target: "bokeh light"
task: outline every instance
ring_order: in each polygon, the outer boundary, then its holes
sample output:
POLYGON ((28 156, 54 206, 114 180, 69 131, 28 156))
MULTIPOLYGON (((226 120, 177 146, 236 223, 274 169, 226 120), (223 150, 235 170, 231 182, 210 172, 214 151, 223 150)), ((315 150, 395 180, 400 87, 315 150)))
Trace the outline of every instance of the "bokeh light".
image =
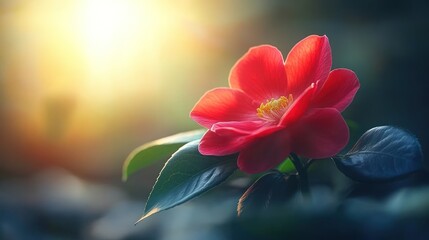
MULTIPOLYGON (((10 144, 11 148, 5 148, 12 158, 27 162, 31 165, 64 165, 76 171, 100 172, 111 171, 119 167, 124 155, 116 153, 117 145, 130 143, 137 139, 144 141, 154 137, 156 128, 161 132, 169 132, 168 128, 164 130, 159 120, 174 110, 166 108, 170 101, 165 101, 174 88, 179 85, 174 75, 182 73, 174 65, 179 60, 169 55, 186 53, 188 57, 179 61, 192 61, 196 59, 191 34, 187 25, 192 24, 192 20, 175 6, 156 1, 116 0, 101 1, 97 0, 63 1, 42 0, 37 2, 25 1, 11 5, 3 15, 3 32, 7 35, 3 38, 2 47, 4 68, 2 74, 4 92, 2 114, 6 124, 5 128, 12 137, 6 144, 10 144)), ((185 104, 181 117, 169 126, 175 129, 187 128, 191 125, 183 122, 191 106, 185 104)), ((130 149, 137 145, 129 144, 130 149)))

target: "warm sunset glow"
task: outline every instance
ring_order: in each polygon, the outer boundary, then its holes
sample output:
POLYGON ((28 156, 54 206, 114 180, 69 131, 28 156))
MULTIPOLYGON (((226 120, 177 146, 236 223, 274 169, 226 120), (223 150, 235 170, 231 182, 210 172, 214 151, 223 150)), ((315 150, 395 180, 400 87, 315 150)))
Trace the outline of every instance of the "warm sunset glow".
POLYGON ((85 46, 90 56, 97 55, 100 57, 107 52, 120 48, 122 41, 129 37, 136 37, 139 13, 136 7, 129 2, 116 0, 89 0, 83 4, 79 10, 81 13, 81 26, 78 27, 81 29, 86 46, 85 46))
MULTIPOLYGON (((157 74, 157 66, 153 65, 160 48, 159 44, 163 39, 162 32, 166 32, 168 27, 164 15, 166 10, 159 7, 155 1, 115 0, 90 0, 83 2, 74 12, 78 18, 77 34, 80 38, 84 55, 88 65, 88 80, 85 85, 85 90, 91 92, 92 102, 95 97, 101 99, 112 98, 111 94, 129 94, 138 87, 139 82, 135 79, 135 72, 139 69, 150 75, 157 74)), ((143 81, 148 89, 154 86, 154 81, 150 82, 140 79, 140 85, 143 81)))
MULTIPOLYGON (((193 36, 185 35, 193 32, 186 29, 193 24, 188 17, 193 10, 188 6, 166 4, 162 2, 142 0, 41 0, 39 1, 26 1, 3 18, 6 27, 4 32, 10 45, 5 52, 4 84, 8 89, 4 99, 9 104, 11 123, 29 141, 48 146, 39 139, 54 141, 67 147, 84 148, 109 138, 114 129, 139 127, 147 107, 151 107, 149 103, 160 96, 165 87, 179 84, 173 75, 181 71, 180 67, 165 69, 167 62, 174 64, 169 55, 187 54, 177 59, 186 63, 196 58, 191 49, 193 36)), ((168 104, 160 101, 159 105, 168 104)))

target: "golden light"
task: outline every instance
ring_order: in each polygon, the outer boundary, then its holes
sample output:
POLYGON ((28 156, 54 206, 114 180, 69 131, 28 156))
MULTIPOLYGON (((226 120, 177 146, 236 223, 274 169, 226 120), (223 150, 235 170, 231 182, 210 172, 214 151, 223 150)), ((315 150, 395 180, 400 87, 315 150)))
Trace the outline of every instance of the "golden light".
POLYGON ((139 20, 139 14, 136 7, 131 5, 129 1, 107 0, 91 0, 84 3, 80 10, 82 15, 80 16, 81 24, 79 27, 82 31, 86 46, 85 46, 90 55, 99 55, 101 58, 105 53, 117 48, 121 45, 122 41, 129 37, 133 37, 133 33, 137 32, 139 20))
MULTIPOLYGON (((113 93, 119 95, 132 93, 144 79, 139 79, 140 83, 135 78, 136 69, 143 69, 149 75, 156 74, 157 68, 153 63, 156 58, 162 36, 159 32, 168 32, 164 14, 154 1, 118 0, 89 0, 83 2, 76 10, 75 14, 78 18, 77 25, 78 32, 76 33, 80 38, 84 55, 88 65, 88 76, 84 88, 91 93, 92 100, 111 98, 113 93)), ((156 81, 145 81, 146 89, 155 87, 156 81)))
MULTIPOLYGON (((5 85, 8 89, 5 99, 11 103, 10 122, 17 126, 19 134, 24 135, 31 142, 37 142, 35 149, 41 149, 44 141, 51 142, 45 146, 50 149, 68 146, 75 149, 84 148, 101 139, 114 138, 113 133, 120 124, 132 128, 133 121, 144 114, 145 103, 150 103, 149 99, 157 99, 162 84, 167 85, 162 79, 165 75, 165 57, 174 44, 180 44, 181 26, 185 24, 182 16, 176 12, 174 7, 169 7, 157 1, 135 0, 41 0, 39 1, 27 1, 11 13, 1 18, 11 30, 6 33, 13 37, 13 47, 6 52, 5 85)), ((189 47, 182 44, 180 50, 189 47)), ((96 160, 91 164, 100 165, 96 160)))

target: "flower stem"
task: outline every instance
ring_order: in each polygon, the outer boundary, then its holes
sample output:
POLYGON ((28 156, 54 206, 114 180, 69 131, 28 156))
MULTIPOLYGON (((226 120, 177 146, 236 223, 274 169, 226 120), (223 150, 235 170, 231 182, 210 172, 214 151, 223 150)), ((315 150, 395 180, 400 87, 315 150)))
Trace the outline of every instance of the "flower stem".
POLYGON ((300 159, 295 153, 291 153, 290 156, 290 158, 295 167, 295 168, 297 171, 299 176, 299 180, 301 192, 304 197, 309 197, 310 195, 309 187, 308 182, 307 174, 307 170, 303 165, 300 159))
POLYGON ((304 169, 307 170, 310 166, 313 162, 314 164, 314 159, 309 159, 304 165, 304 169))

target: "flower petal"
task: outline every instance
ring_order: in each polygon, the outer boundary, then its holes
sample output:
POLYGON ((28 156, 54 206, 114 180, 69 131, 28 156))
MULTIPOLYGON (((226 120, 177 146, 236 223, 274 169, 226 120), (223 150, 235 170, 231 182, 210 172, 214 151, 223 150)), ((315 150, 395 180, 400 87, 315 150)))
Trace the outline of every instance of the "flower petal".
POLYGON ((249 135, 253 133, 259 129, 264 128, 267 124, 267 122, 260 120, 256 121, 243 121, 239 122, 235 121, 227 122, 221 122, 214 124, 213 125, 210 130, 216 133, 216 134, 224 136, 229 135, 233 135, 240 134, 249 135))
POLYGON ((275 167, 283 161, 290 154, 289 137, 286 131, 280 131, 273 134, 263 138, 256 140, 241 151, 239 155, 237 164, 238 164, 239 169, 250 174, 259 173, 271 169, 275 167))
POLYGON ((285 113, 282 117, 279 123, 279 125, 284 126, 291 124, 297 120, 306 112, 310 105, 315 93, 317 89, 317 81, 316 84, 311 84, 293 103, 285 113))
POLYGON ((230 73, 229 82, 231 88, 240 89, 249 95, 256 101, 260 103, 268 99, 275 98, 285 95, 285 92, 287 84, 283 58, 281 52, 275 47, 268 45, 263 45, 261 46, 251 48, 233 67, 230 73))
POLYGON ((275 125, 268 125, 262 121, 255 121, 253 122, 227 122, 217 123, 212 126, 211 130, 207 131, 200 141, 199 149, 201 154, 206 155, 222 156, 238 152, 256 139, 264 137, 283 129, 283 127, 275 125))
POLYGON ((240 135, 238 134, 233 137, 229 135, 219 135, 212 131, 208 130, 202 138, 199 144, 199 152, 204 155, 222 156, 232 154, 238 152, 244 148, 252 139, 248 135, 242 134, 240 135))
POLYGON ((277 125, 267 124, 267 122, 261 121, 255 121, 251 122, 225 122, 214 124, 210 130, 220 136, 235 138, 241 138, 245 137, 249 139, 254 139, 263 137, 274 133, 284 128, 283 126, 277 125))
POLYGON ((311 35, 297 43, 292 49, 288 55, 285 64, 286 73, 288 81, 287 91, 294 95, 298 95, 313 83, 319 80, 323 83, 327 77, 331 68, 332 62, 331 50, 327 36, 321 36, 311 35))
POLYGON ((237 121, 259 120, 256 114, 256 110, 258 106, 251 98, 241 91, 227 88, 216 88, 205 93, 191 111, 190 115, 192 119, 204 127, 211 128, 212 125, 218 122, 237 121))
POLYGON ((340 112, 344 110, 352 101, 356 93, 360 86, 358 79, 355 73, 348 69, 336 69, 331 71, 327 79, 324 84, 321 88, 319 92, 315 96, 312 106, 316 108, 335 108, 340 112))
POLYGON ((343 149, 349 140, 349 130, 343 118, 338 110, 333 108, 324 108, 322 109, 315 109, 305 116, 301 118, 299 122, 290 129, 292 137, 292 151, 299 155, 300 155, 310 158, 324 158, 333 156, 343 149))

